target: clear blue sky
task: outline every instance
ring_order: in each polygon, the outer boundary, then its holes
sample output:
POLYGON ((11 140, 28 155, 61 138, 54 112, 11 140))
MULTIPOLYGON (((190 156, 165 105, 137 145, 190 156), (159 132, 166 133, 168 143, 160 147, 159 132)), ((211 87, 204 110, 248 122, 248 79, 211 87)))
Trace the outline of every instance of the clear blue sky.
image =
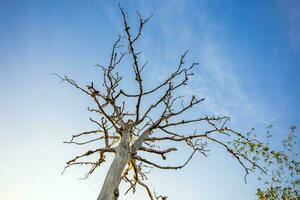
MULTIPOLYGON (((72 169, 63 176, 60 175, 64 162, 77 153, 86 150, 60 143, 75 133, 92 127, 88 120, 89 114, 86 109, 90 102, 76 90, 59 82, 51 73, 67 74, 82 84, 89 83, 91 79, 96 80, 99 75, 93 64, 106 64, 111 46, 118 32, 122 33, 122 25, 118 8, 118 1, 33 1, 0 0, 0 161, 0 198, 7 200, 28 200, 95 199, 101 186, 107 167, 98 170, 90 179, 83 181, 76 180, 83 174, 82 169, 72 169)), ((187 61, 197 61, 201 63, 191 84, 182 94, 195 94, 207 98, 201 109, 209 113, 232 115, 232 125, 242 131, 257 127, 263 131, 268 124, 275 124, 274 131, 277 138, 284 136, 289 125, 300 125, 300 109, 299 105, 300 89, 300 2, 296 0, 252 1, 212 1, 208 0, 168 1, 131 1, 120 1, 125 8, 133 24, 137 22, 135 11, 139 11, 144 15, 155 15, 146 27, 140 47, 143 52, 143 59, 149 60, 151 69, 146 76, 149 82, 162 78, 176 65, 179 55, 187 49, 191 50, 187 61)), ((167 195, 173 200, 189 199, 222 200, 252 200, 258 183, 253 175, 246 186, 243 181, 243 172, 240 166, 222 151, 216 150, 207 160, 199 156, 185 169, 179 172, 154 171, 148 182, 159 192, 167 195)), ((121 199, 145 199, 140 189, 135 197, 127 196, 121 199)), ((125 67, 121 70, 131 74, 125 67)))

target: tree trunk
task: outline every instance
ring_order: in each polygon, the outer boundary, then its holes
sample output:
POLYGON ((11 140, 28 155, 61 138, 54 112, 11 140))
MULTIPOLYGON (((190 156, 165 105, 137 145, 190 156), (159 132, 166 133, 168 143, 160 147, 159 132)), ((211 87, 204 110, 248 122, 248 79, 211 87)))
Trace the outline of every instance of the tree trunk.
POLYGON ((102 188, 98 197, 97 200, 117 200, 119 195, 119 185, 121 181, 121 179, 122 173, 130 157, 129 136, 129 132, 123 132, 121 141, 116 151, 115 157, 109 169, 103 184, 102 188))

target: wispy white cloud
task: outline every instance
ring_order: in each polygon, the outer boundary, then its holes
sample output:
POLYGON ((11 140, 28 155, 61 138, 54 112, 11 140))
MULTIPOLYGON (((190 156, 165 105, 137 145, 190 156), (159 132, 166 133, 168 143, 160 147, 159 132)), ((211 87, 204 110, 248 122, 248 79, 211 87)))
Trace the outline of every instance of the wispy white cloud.
MULTIPOLYGON (((158 41, 154 38, 149 37, 143 38, 142 46, 146 49, 146 55, 153 65, 151 67, 153 71, 151 79, 161 79, 173 69, 176 67, 180 55, 186 48, 191 50, 188 56, 188 61, 199 61, 200 65, 196 70, 196 75, 189 86, 181 91, 183 94, 190 95, 195 94, 207 98, 203 107, 207 112, 220 115, 227 115, 231 116, 233 120, 240 119, 251 121, 252 124, 268 122, 274 120, 274 115, 269 114, 259 102, 250 98, 240 81, 242 75, 235 72, 236 65, 241 63, 228 48, 231 39, 226 36, 226 27, 211 18, 208 13, 204 1, 203 5, 199 5, 197 13, 193 12, 187 13, 188 9, 185 4, 174 5, 168 4, 162 6, 156 10, 157 16, 153 19, 154 23, 149 26, 154 26, 161 39, 158 41), (154 45, 153 40, 158 43, 154 45)), ((245 65, 244 67, 250 67, 245 65)))

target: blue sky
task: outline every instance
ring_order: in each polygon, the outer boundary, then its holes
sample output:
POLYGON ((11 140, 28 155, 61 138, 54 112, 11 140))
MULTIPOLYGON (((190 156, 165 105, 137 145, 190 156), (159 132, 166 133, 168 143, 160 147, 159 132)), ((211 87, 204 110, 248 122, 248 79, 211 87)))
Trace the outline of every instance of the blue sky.
MULTIPOLYGON (((7 200, 68 199, 95 199, 98 193, 106 171, 107 165, 85 181, 76 180, 83 174, 82 169, 72 169, 62 177, 60 173, 65 161, 84 149, 61 144, 74 133, 91 128, 88 120, 89 114, 86 109, 90 102, 76 90, 59 82, 51 73, 67 74, 83 85, 97 79, 99 72, 92 66, 98 63, 107 64, 111 46, 118 33, 122 33, 122 25, 117 1, 9 1, 1 0, 0 7, 0 148, 0 197, 7 200)), ((140 47, 143 52, 142 59, 150 61, 150 67, 145 75, 148 83, 164 78, 176 65, 180 54, 189 49, 188 62, 198 61, 200 64, 189 87, 181 92, 186 95, 194 94, 207 98, 201 107, 204 112, 232 116, 232 125, 242 131, 257 127, 263 132, 268 124, 275 124, 274 133, 277 138, 282 138, 287 131, 289 125, 300 125, 299 113, 300 81, 300 2, 295 0, 279 1, 182 1, 141 1, 121 1, 134 25, 137 21, 135 11, 139 11, 144 15, 154 15, 144 32, 140 47)), ((197 156, 187 168, 179 172, 154 171, 149 182, 159 192, 167 194, 171 199, 244 200, 252 200, 258 183, 253 175, 246 186, 243 181, 243 170, 225 153, 214 148, 215 152, 207 159, 197 156)), ((141 189, 134 198, 129 195, 122 199, 145 199, 141 189)), ((124 66, 121 71, 130 76, 130 71, 124 66)))

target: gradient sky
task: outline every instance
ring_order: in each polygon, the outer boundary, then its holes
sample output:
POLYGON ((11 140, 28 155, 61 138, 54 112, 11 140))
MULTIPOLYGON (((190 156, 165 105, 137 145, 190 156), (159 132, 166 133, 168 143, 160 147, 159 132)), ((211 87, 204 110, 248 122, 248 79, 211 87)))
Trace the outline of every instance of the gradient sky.
MULTIPOLYGON (((0 161, 0 198, 6 200, 67 200, 96 199, 108 165, 98 170, 87 180, 77 180, 85 172, 80 168, 73 168, 61 176, 65 161, 85 149, 63 144, 71 135, 92 127, 88 120, 89 114, 86 109, 90 103, 87 98, 72 87, 60 83, 51 73, 67 74, 82 84, 87 84, 92 80, 96 80, 100 73, 92 66, 98 63, 103 64, 107 63, 111 45, 118 32, 122 33, 122 25, 117 1, 61 1, 24 1, 0 0, 0 161)), ((143 52, 142 59, 148 59, 150 63, 146 76, 149 83, 161 79, 176 66, 180 54, 189 49, 188 61, 198 61, 200 64, 189 87, 181 92, 186 95, 195 94, 207 98, 200 109, 208 113, 223 114, 232 116, 232 126, 246 132, 252 127, 256 127, 264 133, 266 125, 273 124, 276 138, 282 138, 287 132, 289 125, 300 125, 299 113, 300 83, 300 2, 296 0, 275 1, 217 1, 206 0, 132 1, 120 1, 125 8, 133 25, 137 22, 135 11, 139 11, 144 15, 154 15, 144 32, 140 47, 143 52)), ((220 200, 253 200, 256 188, 259 184, 254 176, 250 176, 248 184, 244 184, 243 177, 244 173, 234 160, 224 152, 213 148, 211 154, 207 159, 197 156, 184 170, 172 172, 154 170, 149 182, 159 193, 166 194, 173 200, 191 199, 220 200)), ((145 199, 143 191, 139 189, 135 196, 128 195, 121 199, 145 199)), ((120 70, 130 77, 131 71, 124 67, 120 70)))

